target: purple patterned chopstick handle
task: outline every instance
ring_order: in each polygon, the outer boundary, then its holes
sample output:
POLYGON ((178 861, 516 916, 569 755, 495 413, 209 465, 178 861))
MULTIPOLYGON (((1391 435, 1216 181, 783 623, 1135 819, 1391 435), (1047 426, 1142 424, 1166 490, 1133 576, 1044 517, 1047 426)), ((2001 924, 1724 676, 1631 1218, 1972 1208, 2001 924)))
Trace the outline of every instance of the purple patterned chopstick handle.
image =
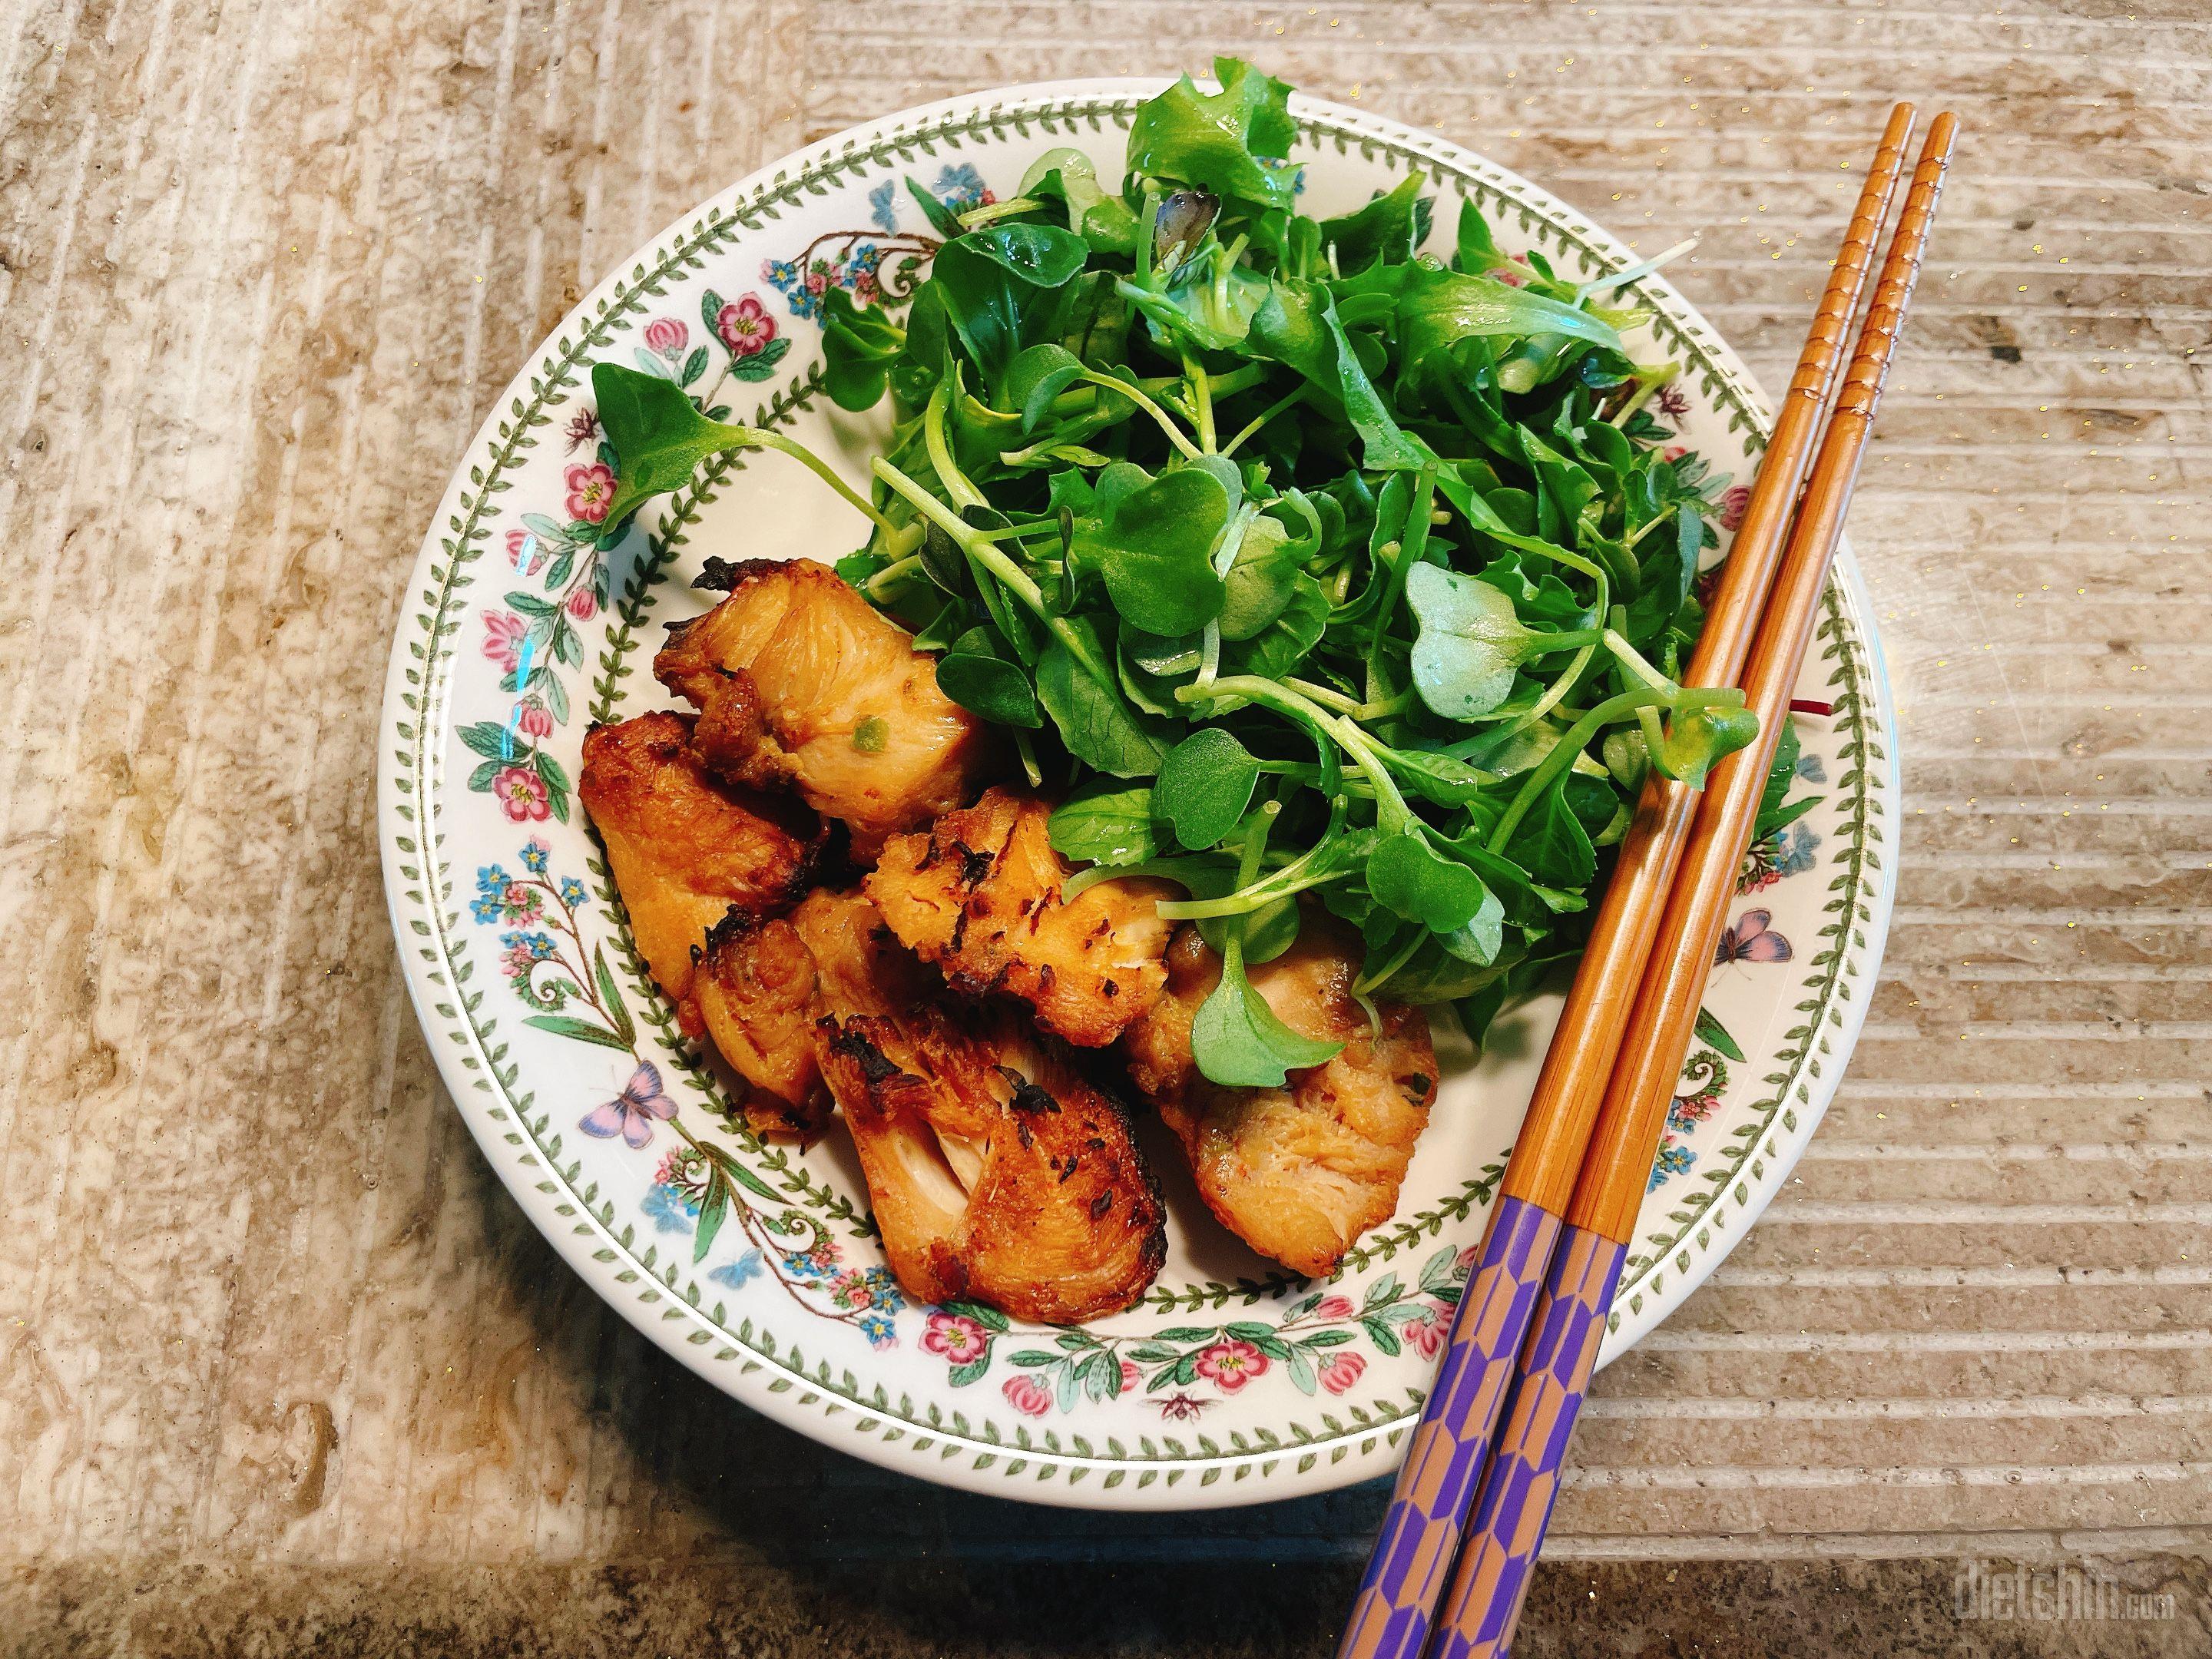
POLYGON ((1431 1393, 1413 1437, 1338 1653, 1338 1659, 1419 1659, 1437 1599, 1457 1549, 1522 1342, 1537 1304, 1538 1289, 1564 1222, 1552 1212, 1511 1196, 1501 1196, 1491 1214, 1480 1255, 1472 1267, 1431 1393))
POLYGON ((1506 1420, 1482 1482, 1465 1549, 1441 1616, 1434 1659, 1504 1659, 1558 1491, 1561 1466, 1606 1328, 1626 1246, 1570 1224, 1564 1228, 1517 1372, 1506 1420))

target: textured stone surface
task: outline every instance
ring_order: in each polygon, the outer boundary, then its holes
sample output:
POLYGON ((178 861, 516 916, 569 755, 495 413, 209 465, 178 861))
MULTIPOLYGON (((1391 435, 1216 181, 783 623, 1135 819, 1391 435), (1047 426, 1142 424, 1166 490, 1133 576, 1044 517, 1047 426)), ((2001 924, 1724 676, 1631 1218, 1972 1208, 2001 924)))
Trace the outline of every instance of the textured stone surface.
POLYGON ((2212 1158, 2206 1139, 2212 794, 2206 483, 2212 27, 2194 0, 1961 4, 1223 4, 389 0, 0 0, 0 1555, 12 1574, 1 1644, 157 1652, 681 1649, 722 1634, 757 1652, 1006 1650, 1324 1650, 1381 1503, 1376 1492, 1200 1521, 1098 1521, 939 1497, 775 1431, 663 1361, 562 1270, 485 1172, 433 1075, 398 978, 371 836, 370 750, 387 636, 427 514, 495 390, 590 283, 684 207, 795 143, 892 107, 1002 81, 1171 68, 1243 50, 1307 88, 1437 129, 1531 175, 1651 250, 1703 228, 1680 285, 1780 385, 1887 99, 1955 106, 1967 131, 1854 519, 1902 708, 1906 817, 1890 960, 1843 1092, 1785 1198, 1680 1314, 1600 1381, 1577 1437, 1522 1652, 1825 1650, 1888 1639, 1913 1652, 2203 1652, 2203 1626, 1961 1626, 1948 1616, 1949 1565, 1701 1565, 1711 1558, 2122 1553, 2197 1595, 2212 1501, 2212 1158), (1121 1559, 1057 1612, 1014 1614, 1003 1563, 1121 1559), (851 1565, 923 1553, 972 1562, 925 1583, 851 1565), (1237 1639, 1185 1562, 1201 1550, 1233 1590, 1237 1639))

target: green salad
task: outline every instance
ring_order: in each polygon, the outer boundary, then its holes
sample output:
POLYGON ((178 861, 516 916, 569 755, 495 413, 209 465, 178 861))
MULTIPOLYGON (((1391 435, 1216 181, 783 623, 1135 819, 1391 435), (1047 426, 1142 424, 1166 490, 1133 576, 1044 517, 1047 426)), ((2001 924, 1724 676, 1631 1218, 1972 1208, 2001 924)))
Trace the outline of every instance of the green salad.
POLYGON ((1012 734, 1030 782, 1060 799, 1051 835, 1081 884, 1139 872, 1182 889, 1162 913, 1197 921, 1225 963, 1193 1033, 1200 1067, 1219 1084, 1268 1085, 1333 1053, 1283 1026, 1245 978, 1296 939, 1304 898, 1352 924, 1364 942, 1358 996, 1455 1006, 1472 1036, 1583 944, 1589 911, 1649 768, 1693 784, 1757 730, 1739 695, 1678 683, 1704 617, 1692 585, 1713 532, 1715 480, 1645 409, 1677 367, 1639 361, 1624 340, 1643 313, 1608 301, 1644 266, 1593 283, 1568 281, 1536 253, 1509 258, 1470 202, 1445 259, 1430 252, 1432 205, 1417 174, 1340 217, 1303 215, 1285 83, 1225 59, 1212 94, 1184 79, 1137 112, 1118 184, 1073 148, 1042 155, 1013 196, 955 215, 914 187, 942 243, 902 317, 828 294, 825 386, 841 406, 896 411, 866 500, 787 435, 708 420, 672 381, 605 363, 593 374, 603 429, 621 465, 611 526, 718 451, 772 447, 808 464, 869 517, 873 532, 837 569, 939 658, 943 691, 1012 734))

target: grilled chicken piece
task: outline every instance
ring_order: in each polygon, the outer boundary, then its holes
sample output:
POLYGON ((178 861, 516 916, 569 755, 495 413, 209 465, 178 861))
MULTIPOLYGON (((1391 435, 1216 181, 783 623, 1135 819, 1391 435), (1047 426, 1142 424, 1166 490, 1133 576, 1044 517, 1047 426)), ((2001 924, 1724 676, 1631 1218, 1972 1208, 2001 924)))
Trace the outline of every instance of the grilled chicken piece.
POLYGON ((820 1065, 854 1133, 890 1261, 903 1288, 919 1302, 975 1298, 1020 1318, 1071 1324, 1133 1306, 1158 1273, 1164 1256, 1164 1208, 1121 1107, 1077 1074, 1066 1053, 1006 1012, 957 1019, 937 1007, 893 1015, 859 1014, 823 1021, 820 1065))
POLYGON ((1426 1016, 1405 1005, 1381 1004, 1379 1036, 1349 992, 1359 960, 1356 939, 1309 912, 1297 942, 1279 958, 1249 970, 1249 980, 1285 1024, 1310 1038, 1343 1042, 1343 1051, 1321 1066, 1291 1072, 1283 1089, 1225 1087, 1210 1083, 1196 1070, 1189 1041, 1195 1012, 1220 979, 1221 962, 1190 925, 1180 928, 1168 953, 1169 982, 1164 996, 1122 1039, 1133 1079, 1182 1142, 1202 1196, 1220 1221, 1255 1249, 1309 1277, 1325 1277, 1362 1233, 1389 1218, 1437 1090, 1438 1073, 1426 1016))
POLYGON ((902 1285, 923 1302, 970 1297, 1023 1317, 1070 1322, 1131 1305, 1158 1272, 1164 1253, 1164 1208, 1120 1107, 1076 1074, 1066 1053, 1008 1010, 951 1012, 935 975, 896 941, 865 896, 817 891, 787 915, 762 921, 735 914, 710 937, 696 982, 707 1026, 726 1059, 753 1085, 752 1121, 778 1111, 798 1133, 819 1133, 833 1095, 853 1132, 890 1261, 902 1285))
POLYGON ((653 666, 659 680, 701 710, 696 742, 708 764, 748 787, 792 787, 811 805, 849 825, 854 857, 871 863, 886 836, 916 827, 965 801, 1000 757, 996 740, 984 722, 948 699, 936 685, 935 662, 828 567, 810 561, 728 562, 711 560, 702 585, 726 587, 729 596, 701 618, 673 625, 653 666))
POLYGON ((969 809, 944 814, 928 831, 892 838, 864 884, 899 939, 939 968, 953 988, 973 995, 1004 992, 1032 1005, 1042 1028, 1080 1047, 1108 1045, 1157 1001, 1168 979, 1164 955, 1174 926, 1154 914, 1157 900, 1178 895, 1169 884, 1140 878, 1118 878, 1088 887, 1068 902, 1060 896, 1068 869, 1048 840, 1049 804, 995 787, 969 809))
POLYGON ((694 993, 708 1032, 729 1064, 750 1086, 746 1115, 757 1131, 796 1134, 811 1141, 826 1127, 833 1105, 817 1060, 817 1022, 826 1016, 894 1014, 942 993, 927 969, 897 943, 864 896, 823 890, 812 894, 787 916, 763 919, 734 910, 708 933, 694 981, 694 993))
POLYGON ((661 710, 612 726, 596 726, 586 734, 578 795, 606 847, 611 871, 630 918, 637 945, 655 981, 677 1006, 683 1028, 696 1036, 702 1028, 693 994, 694 957, 709 931, 734 908, 755 915, 772 914, 796 902, 805 891, 824 836, 816 815, 787 798, 763 795, 733 787, 703 769, 692 750, 690 718, 661 710))

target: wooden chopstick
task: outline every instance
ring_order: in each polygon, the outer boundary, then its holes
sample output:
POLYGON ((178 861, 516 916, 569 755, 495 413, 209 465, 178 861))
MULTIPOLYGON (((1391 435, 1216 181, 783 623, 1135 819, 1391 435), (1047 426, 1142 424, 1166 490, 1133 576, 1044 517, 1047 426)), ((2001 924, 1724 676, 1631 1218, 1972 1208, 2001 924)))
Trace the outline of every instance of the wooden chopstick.
MULTIPOLYGON (((1506 1171, 1448 1343, 1339 1650, 1340 1659, 1416 1659, 1463 1531, 1516 1355, 1553 1250, 1695 811, 1698 793, 1653 769, 1626 836, 1506 1171)), ((1872 262, 1915 117, 1911 105, 1899 102, 1890 115, 1782 407, 1684 682, 1706 689, 1734 686, 1747 657, 1842 356, 1842 343, 1872 262)))
POLYGON ((1759 715, 1759 738, 1716 768, 1697 811, 1692 841, 1667 904, 1620 1054, 1567 1211, 1567 1221, 1515 1380, 1512 1403, 1476 1500, 1474 1524, 1440 1620, 1432 1659, 1494 1659, 1506 1653, 1556 1493, 1563 1457, 1606 1327, 1609 1306, 1682 1064, 1793 689, 1812 636, 1824 587, 1948 168, 1957 124, 1948 112, 1932 123, 1842 390, 1816 459, 1743 678, 1747 702, 1759 715))

